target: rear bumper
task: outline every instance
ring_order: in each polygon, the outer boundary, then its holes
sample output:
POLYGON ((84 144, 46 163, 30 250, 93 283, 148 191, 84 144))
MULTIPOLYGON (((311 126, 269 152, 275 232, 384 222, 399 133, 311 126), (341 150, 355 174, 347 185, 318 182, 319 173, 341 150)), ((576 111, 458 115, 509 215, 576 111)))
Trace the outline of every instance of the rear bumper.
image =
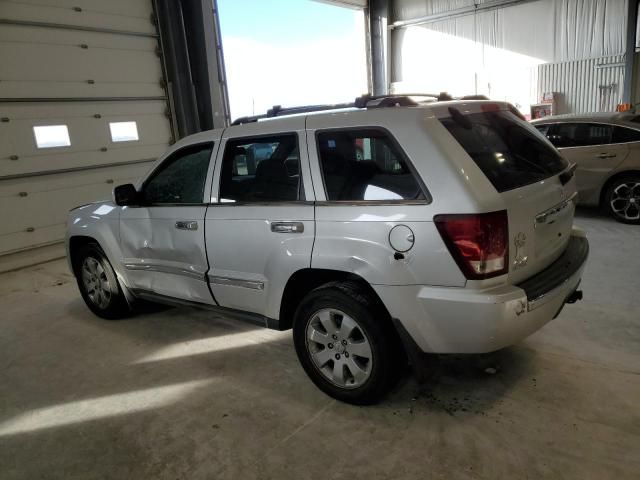
POLYGON ((424 352, 441 353, 483 353, 497 350, 518 342, 536 331, 557 316, 567 300, 579 285, 588 255, 588 240, 577 230, 572 236, 567 249, 559 259, 542 272, 519 285, 505 285, 483 290, 460 288, 417 286, 373 286, 394 318, 400 322, 417 347, 424 352))

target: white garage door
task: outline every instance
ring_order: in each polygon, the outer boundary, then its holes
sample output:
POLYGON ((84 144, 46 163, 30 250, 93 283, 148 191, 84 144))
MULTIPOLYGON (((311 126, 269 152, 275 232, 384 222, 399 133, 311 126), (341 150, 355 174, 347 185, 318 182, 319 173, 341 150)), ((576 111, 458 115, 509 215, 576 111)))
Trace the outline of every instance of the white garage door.
POLYGON ((131 181, 142 175, 171 142, 172 136, 160 57, 157 53, 159 41, 152 23, 152 0, 13 0, 0 3, 0 180, 0 255, 57 243, 64 238, 66 216, 69 209, 77 205, 110 197, 114 185, 131 181))

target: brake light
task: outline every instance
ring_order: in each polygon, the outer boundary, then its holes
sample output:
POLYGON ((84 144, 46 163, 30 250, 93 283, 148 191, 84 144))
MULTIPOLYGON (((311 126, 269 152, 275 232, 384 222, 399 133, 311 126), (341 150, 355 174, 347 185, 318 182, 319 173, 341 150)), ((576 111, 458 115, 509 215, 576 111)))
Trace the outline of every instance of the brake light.
POLYGON ((506 210, 480 214, 455 214, 435 215, 434 221, 448 249, 466 277, 474 280, 490 278, 504 274, 508 272, 508 219, 506 210))
POLYGON ((501 111, 501 107, 500 104, 494 103, 483 103, 481 106, 481 110, 484 112, 496 112, 501 111))

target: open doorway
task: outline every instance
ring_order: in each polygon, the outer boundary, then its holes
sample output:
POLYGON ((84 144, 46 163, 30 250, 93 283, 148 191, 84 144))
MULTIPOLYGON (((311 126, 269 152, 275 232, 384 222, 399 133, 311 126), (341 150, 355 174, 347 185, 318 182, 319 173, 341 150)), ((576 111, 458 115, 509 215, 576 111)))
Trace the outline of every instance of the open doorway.
POLYGON ((260 0, 218 0, 230 103, 231 118, 263 113, 274 105, 291 106, 310 104, 335 103, 350 101, 367 91, 367 73, 365 39, 365 19, 363 10, 308 0, 275 0, 267 2, 260 0))

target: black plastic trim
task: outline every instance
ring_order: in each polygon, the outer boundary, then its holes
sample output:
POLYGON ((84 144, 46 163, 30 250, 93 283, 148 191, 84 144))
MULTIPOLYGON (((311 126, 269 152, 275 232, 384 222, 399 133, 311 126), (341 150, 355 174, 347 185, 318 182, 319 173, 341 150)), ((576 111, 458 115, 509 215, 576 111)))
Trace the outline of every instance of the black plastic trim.
POLYGON ((274 330, 281 330, 279 320, 268 317, 258 314, 215 305, 181 299, 158 294, 154 292, 142 289, 130 289, 130 291, 135 297, 146 300, 173 306, 183 306, 212 311, 225 315, 231 318, 274 330))
POLYGON ((561 256, 551 265, 544 270, 516 286, 524 290, 529 301, 533 301, 539 299, 549 292, 560 286, 577 272, 578 272, 585 262, 589 253, 589 243, 586 237, 571 236, 567 247, 561 256))

